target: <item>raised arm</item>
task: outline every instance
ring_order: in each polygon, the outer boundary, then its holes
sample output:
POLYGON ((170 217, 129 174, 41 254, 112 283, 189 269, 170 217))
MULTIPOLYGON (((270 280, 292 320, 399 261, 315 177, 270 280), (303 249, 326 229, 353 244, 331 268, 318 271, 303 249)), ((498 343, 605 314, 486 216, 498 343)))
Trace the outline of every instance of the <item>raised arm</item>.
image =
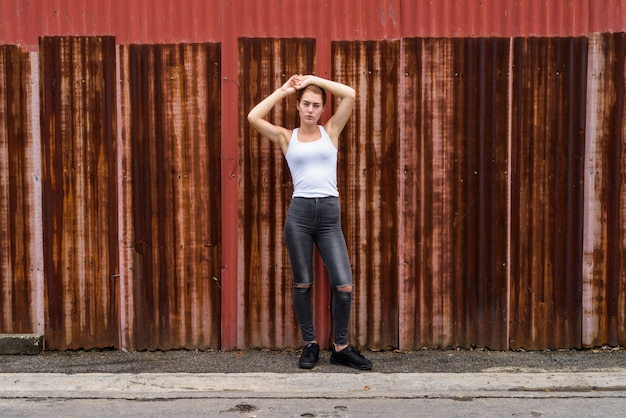
POLYGON ((265 118, 278 102, 291 94, 295 93, 296 89, 295 85, 297 76, 292 76, 289 80, 259 103, 248 113, 248 122, 263 136, 278 144, 284 153, 286 153, 288 146, 290 131, 280 126, 275 125, 266 120, 265 118))
POLYGON ((311 75, 305 75, 298 78, 295 82, 295 87, 299 89, 303 88, 310 84, 314 84, 326 90, 334 96, 341 98, 339 105, 334 113, 324 126, 327 132, 337 147, 338 145, 338 139, 348 120, 352 112, 356 98, 356 93, 353 88, 344 84, 319 77, 311 75))

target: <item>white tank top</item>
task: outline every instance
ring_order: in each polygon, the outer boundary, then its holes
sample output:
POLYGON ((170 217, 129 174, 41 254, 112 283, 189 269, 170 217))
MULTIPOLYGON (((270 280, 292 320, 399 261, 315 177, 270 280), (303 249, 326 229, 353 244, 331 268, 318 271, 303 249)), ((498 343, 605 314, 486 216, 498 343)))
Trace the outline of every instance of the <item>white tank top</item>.
POLYGON ((290 169, 294 188, 293 197, 300 197, 311 198, 333 196, 338 197, 338 193, 336 176, 338 151, 323 127, 319 125, 321 138, 311 142, 300 142, 297 137, 298 129, 294 129, 285 156, 290 169))

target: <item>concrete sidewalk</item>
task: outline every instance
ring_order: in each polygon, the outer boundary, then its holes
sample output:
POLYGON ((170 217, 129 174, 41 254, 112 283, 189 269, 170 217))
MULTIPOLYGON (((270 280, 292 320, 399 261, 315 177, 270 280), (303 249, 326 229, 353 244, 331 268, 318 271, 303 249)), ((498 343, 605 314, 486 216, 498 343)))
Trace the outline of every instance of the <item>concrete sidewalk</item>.
POLYGON ((125 399, 140 400, 202 398, 207 399, 252 398, 299 399, 315 398, 334 399, 382 398, 395 399, 442 398, 452 399, 475 398, 563 398, 581 397, 626 398, 626 372, 529 373, 364 373, 255 373, 95 373, 73 374, 51 373, 0 373, 0 399, 125 399))
POLYGON ((297 368, 299 350, 192 351, 180 350, 157 352, 123 352, 114 350, 62 352, 45 352, 32 356, 0 356, 0 398, 5 404, 29 400, 62 399, 75 404, 81 401, 203 400, 217 402, 249 399, 284 400, 285 404, 300 405, 307 402, 319 406, 332 399, 355 400, 386 400, 397 405, 409 400, 416 401, 427 399, 455 402, 473 399, 500 400, 506 406, 506 399, 560 399, 564 401, 575 399, 612 400, 607 403, 617 410, 626 403, 626 349, 603 348, 591 350, 566 350, 534 352, 503 352, 480 350, 367 351, 365 355, 374 362, 374 371, 364 372, 330 364, 328 351, 321 352, 319 364, 312 371, 297 368))

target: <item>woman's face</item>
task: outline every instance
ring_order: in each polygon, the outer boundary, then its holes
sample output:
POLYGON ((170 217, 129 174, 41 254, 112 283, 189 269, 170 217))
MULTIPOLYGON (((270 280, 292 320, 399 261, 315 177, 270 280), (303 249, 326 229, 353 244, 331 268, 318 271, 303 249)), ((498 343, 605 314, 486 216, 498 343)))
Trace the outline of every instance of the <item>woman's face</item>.
POLYGON ((323 111, 324 107, 321 95, 309 91, 305 91, 301 99, 297 104, 297 109, 299 110, 300 118, 302 124, 317 124, 318 121, 323 111))

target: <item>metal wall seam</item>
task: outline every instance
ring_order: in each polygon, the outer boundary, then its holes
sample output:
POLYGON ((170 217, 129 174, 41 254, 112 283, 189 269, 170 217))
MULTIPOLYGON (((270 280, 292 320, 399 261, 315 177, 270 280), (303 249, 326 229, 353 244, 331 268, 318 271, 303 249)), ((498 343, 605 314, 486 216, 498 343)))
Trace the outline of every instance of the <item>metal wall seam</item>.
POLYGON ((31 109, 25 113, 30 116, 30 127, 32 131, 31 148, 27 153, 27 163, 30 167, 30 180, 33 184, 29 199, 33 202, 28 211, 32 215, 31 220, 33 229, 31 245, 29 251, 33 258, 30 268, 33 282, 33 305, 30 309, 35 320, 32 332, 44 335, 45 328, 45 292, 43 230, 42 177, 41 130, 40 82, 39 71, 32 71, 33 68, 39 70, 39 54, 30 51, 30 103, 31 109))
POLYGON ((512 197, 513 193, 512 186, 512 174, 513 160, 512 156, 513 148, 513 101, 514 81, 512 75, 514 58, 513 53, 514 40, 511 37, 508 42, 509 46, 508 60, 508 84, 507 88, 508 100, 507 105, 508 109, 507 114, 507 133, 506 131, 508 161, 506 169, 506 202, 508 208, 506 216, 507 227, 506 236, 506 241, 507 245, 505 262, 506 286, 506 347, 509 347, 511 339, 511 322, 512 318, 511 305, 512 271, 511 267, 512 261, 512 247, 511 243, 512 235, 512 197))
POLYGON ((134 280, 133 273, 135 269, 135 252, 131 233, 134 215, 134 211, 126 211, 125 208, 132 207, 132 194, 133 172, 130 159, 128 157, 131 153, 131 140, 132 136, 131 125, 122 121, 130 120, 131 104, 128 74, 123 74, 122 69, 129 66, 128 62, 129 58, 126 52, 127 47, 116 45, 116 102, 118 103, 116 111, 117 125, 117 151, 118 183, 117 187, 118 201, 118 224, 120 229, 118 245, 119 255, 119 267, 117 279, 120 298, 119 304, 120 308, 120 317, 119 348, 124 351, 135 351, 135 341, 133 333, 134 313, 133 284, 134 280))
POLYGON ((583 254, 582 341, 583 345, 591 346, 599 340, 601 334, 605 334, 606 324, 601 323, 601 316, 599 312, 603 310, 603 303, 604 295, 595 295, 593 282, 597 280, 604 282, 606 277, 602 267, 606 258, 606 224, 602 222, 603 215, 602 204, 604 189, 597 186, 604 183, 603 156, 607 151, 605 141, 602 141, 606 127, 606 121, 601 119, 607 108, 614 105, 602 92, 608 90, 606 84, 611 82, 610 78, 602 76, 607 72, 607 66, 611 65, 612 54, 607 54, 605 43, 607 39, 600 35, 590 37, 587 95, 598 99, 588 101, 586 123, 587 127, 585 143, 585 208, 583 254))
POLYGON ((222 247, 220 280, 222 301, 221 312, 221 347, 228 350, 243 346, 243 310, 244 302, 238 293, 244 283, 240 273, 242 260, 240 255, 242 231, 239 222, 240 175, 239 166, 239 140, 240 136, 239 117, 239 75, 238 71, 239 53, 237 37, 241 30, 240 21, 237 15, 237 1, 230 2, 220 1, 217 9, 221 18, 219 29, 221 46, 221 101, 220 117, 222 126, 221 135, 221 190, 222 220, 221 243, 222 247))

